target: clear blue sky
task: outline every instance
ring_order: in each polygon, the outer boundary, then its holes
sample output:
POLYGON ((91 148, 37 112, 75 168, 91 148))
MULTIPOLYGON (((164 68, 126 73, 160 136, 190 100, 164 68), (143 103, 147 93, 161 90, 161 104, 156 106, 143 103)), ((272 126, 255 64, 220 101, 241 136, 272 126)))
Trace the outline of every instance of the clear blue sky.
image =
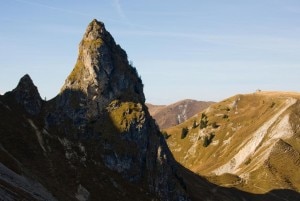
POLYGON ((89 22, 95 18, 105 23, 107 29, 126 52, 141 76, 145 85, 144 90, 147 101, 156 104, 167 104, 187 98, 218 101, 238 93, 246 93, 253 92, 257 89, 270 90, 300 91, 300 0, 196 0, 192 1, 172 0, 101 0, 93 1, 67 0, 0 0, 0 94, 15 88, 21 76, 28 73, 38 87, 42 97, 52 98, 57 94, 74 65, 77 57, 78 45, 89 22))

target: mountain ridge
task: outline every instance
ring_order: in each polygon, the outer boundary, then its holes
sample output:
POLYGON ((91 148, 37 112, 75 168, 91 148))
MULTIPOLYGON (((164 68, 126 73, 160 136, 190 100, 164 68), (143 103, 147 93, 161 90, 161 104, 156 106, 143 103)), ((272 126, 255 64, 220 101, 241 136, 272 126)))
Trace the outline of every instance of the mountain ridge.
POLYGON ((160 128, 161 129, 165 129, 176 125, 181 123, 185 121, 189 118, 201 111, 205 109, 210 105, 214 103, 215 102, 209 101, 199 101, 190 99, 186 99, 167 105, 155 105, 148 103, 146 103, 147 106, 151 115, 156 121, 160 128))
POLYGON ((265 193, 278 188, 290 189, 299 192, 299 163, 299 130, 297 126, 299 123, 298 114, 299 108, 300 93, 290 92, 276 92, 258 92, 251 94, 241 94, 234 96, 212 105, 201 113, 178 126, 166 130, 171 136, 167 139, 169 147, 177 160, 186 167, 197 173, 206 177, 210 181, 219 185, 235 187, 242 190, 253 193, 265 193), (182 128, 188 128, 188 133, 184 139, 180 139, 182 128), (282 165, 287 162, 291 168, 284 170, 282 165), (194 121, 198 123, 194 127, 194 121), (281 156, 285 156, 285 161, 281 156))

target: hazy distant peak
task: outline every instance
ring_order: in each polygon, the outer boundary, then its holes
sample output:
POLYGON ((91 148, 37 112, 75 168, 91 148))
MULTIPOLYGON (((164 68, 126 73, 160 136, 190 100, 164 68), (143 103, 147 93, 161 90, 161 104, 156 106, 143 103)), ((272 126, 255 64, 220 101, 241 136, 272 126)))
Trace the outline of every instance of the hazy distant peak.
POLYGON ((150 113, 156 121, 160 128, 161 129, 165 129, 179 124, 185 121, 189 118, 190 118, 194 115, 210 106, 213 102, 200 101, 189 99, 186 99, 173 103, 169 105, 155 105, 147 103, 148 108, 150 113))

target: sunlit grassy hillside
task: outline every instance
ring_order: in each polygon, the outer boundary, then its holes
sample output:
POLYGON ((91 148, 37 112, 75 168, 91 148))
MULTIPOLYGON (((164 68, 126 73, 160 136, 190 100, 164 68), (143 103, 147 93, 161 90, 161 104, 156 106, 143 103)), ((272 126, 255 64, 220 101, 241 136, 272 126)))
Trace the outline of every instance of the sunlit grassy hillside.
POLYGON ((179 162, 196 173, 204 175, 212 182, 225 186, 231 186, 251 192, 260 193, 267 192, 273 189, 292 189, 300 192, 300 116, 299 93, 285 92, 257 92, 251 94, 241 95, 237 95, 215 104, 204 110, 180 125, 167 129, 168 137, 167 142, 175 157, 179 162))

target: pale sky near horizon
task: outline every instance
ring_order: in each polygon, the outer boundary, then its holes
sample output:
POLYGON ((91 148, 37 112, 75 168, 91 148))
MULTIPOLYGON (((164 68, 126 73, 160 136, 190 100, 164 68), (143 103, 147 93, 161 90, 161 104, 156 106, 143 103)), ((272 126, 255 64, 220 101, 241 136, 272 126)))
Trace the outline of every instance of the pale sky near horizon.
POLYGON ((266 90, 300 91, 300 0, 192 0, 188 1, 170 0, 99 0, 88 1, 76 0, 0 0, 0 94, 13 89, 24 74, 29 74, 38 88, 42 97, 52 98, 58 93, 66 78, 73 68, 77 58, 78 46, 88 24, 94 18, 104 22, 107 29, 126 52, 141 76, 144 84, 144 90, 146 101, 155 104, 168 104, 187 98, 199 100, 218 101, 240 93, 251 93, 257 89, 266 90))

